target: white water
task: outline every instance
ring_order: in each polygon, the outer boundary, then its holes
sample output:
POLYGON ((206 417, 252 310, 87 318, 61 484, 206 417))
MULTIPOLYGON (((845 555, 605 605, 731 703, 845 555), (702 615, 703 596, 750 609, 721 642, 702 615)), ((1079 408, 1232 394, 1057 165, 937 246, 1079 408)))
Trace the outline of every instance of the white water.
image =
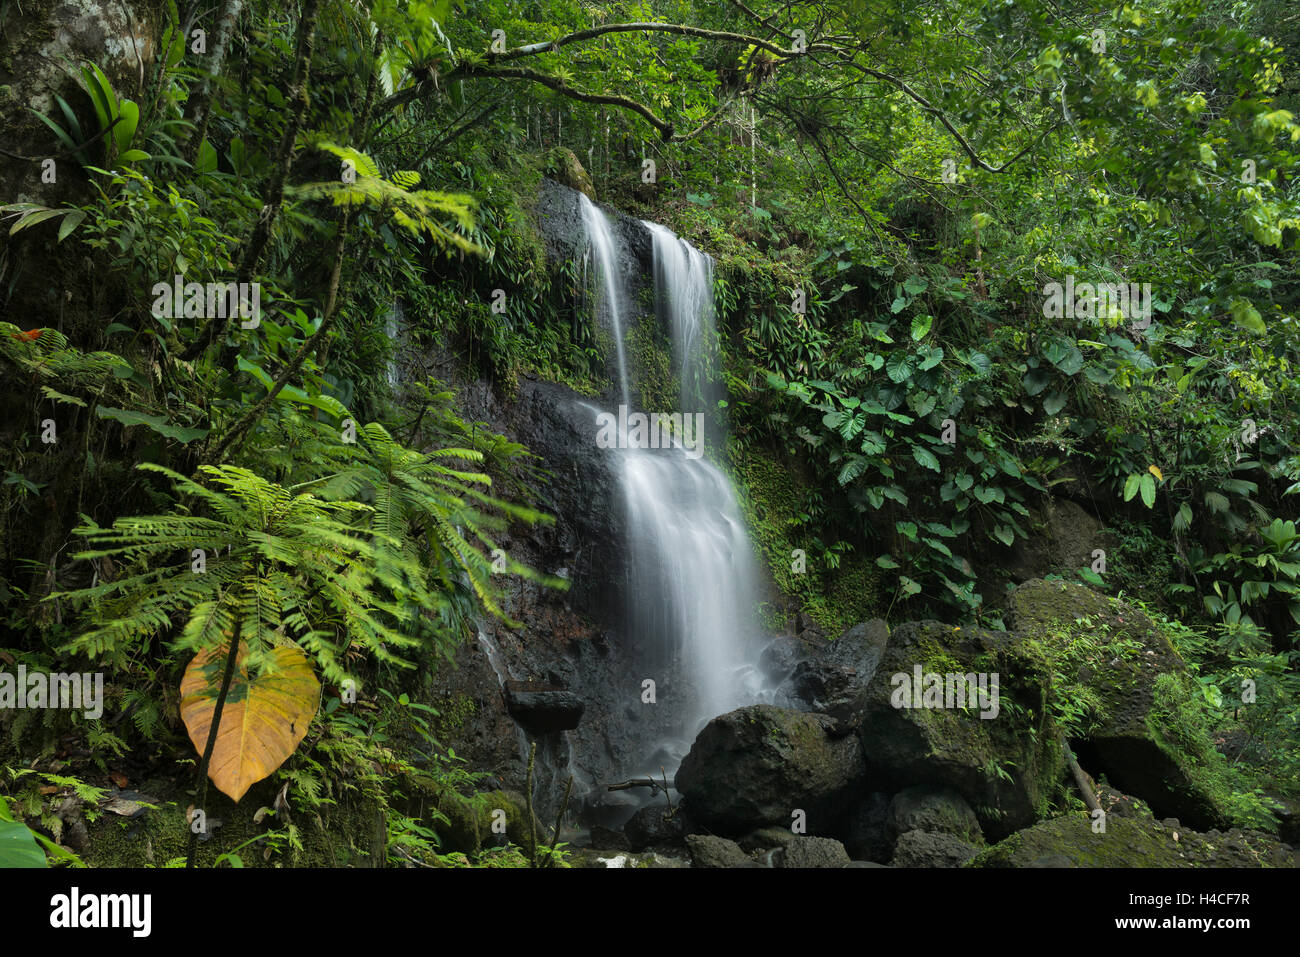
MULTIPOLYGON (((628 517, 627 606, 631 639, 647 674, 659 686, 657 707, 672 709, 677 730, 672 740, 646 743, 660 749, 647 768, 657 773, 659 763, 677 764, 708 719, 761 698, 763 691, 754 663, 758 650, 756 565, 736 497, 728 477, 707 458, 688 458, 680 444, 664 449, 624 449, 617 452, 628 517)), ((705 412, 704 450, 718 456, 725 447, 717 401, 722 394, 716 367, 716 333, 713 316, 712 260, 661 225, 645 223, 653 242, 657 311, 670 329, 682 414, 705 412)), ((596 249, 612 235, 602 212, 583 198, 583 215, 596 249)), ((611 258, 603 270, 607 295, 617 295, 617 287, 609 283, 617 250, 611 243, 604 249, 611 258)), ((626 315, 621 301, 610 311, 616 316, 626 315)), ((626 376, 620 347, 620 374, 626 376)), ((629 390, 621 383, 625 402, 629 390)))
POLYGON ((608 220, 603 213, 586 195, 578 193, 582 219, 591 247, 592 257, 599 280, 599 294, 597 298, 597 307, 610 324, 615 341, 622 399, 627 404, 629 394, 622 326, 622 313, 625 298, 619 282, 615 241, 608 220))
POLYGON ((396 360, 396 345, 400 329, 404 321, 404 313, 400 301, 395 301, 385 316, 385 334, 393 344, 394 354, 388 361, 386 372, 387 383, 391 387, 396 387, 398 380, 398 372, 396 360))
POLYGON ((717 401, 722 395, 716 372, 716 335, 713 300, 713 260, 661 224, 642 221, 652 237, 655 276, 656 306, 659 315, 666 317, 672 338, 674 367, 679 382, 682 411, 704 411, 710 426, 714 424, 717 401))

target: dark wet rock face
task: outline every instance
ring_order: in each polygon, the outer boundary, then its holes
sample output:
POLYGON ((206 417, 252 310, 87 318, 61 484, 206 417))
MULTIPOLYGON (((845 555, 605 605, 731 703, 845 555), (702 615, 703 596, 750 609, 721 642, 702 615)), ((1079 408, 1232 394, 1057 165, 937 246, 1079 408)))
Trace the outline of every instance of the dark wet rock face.
POLYGON ((872 792, 854 810, 848 819, 845 836, 846 847, 855 860, 885 862, 892 856, 894 836, 889 829, 889 815, 891 803, 889 795, 882 792, 872 792))
POLYGON ((797 639, 799 645, 785 653, 779 647, 770 658, 774 664, 801 653, 792 666, 788 677, 779 689, 796 707, 826 714, 849 726, 866 705, 868 686, 884 653, 889 633, 887 624, 879 619, 852 626, 834 642, 818 645, 797 639))
POLYGON ((677 773, 676 784, 693 818, 719 832, 733 834, 768 825, 790 826, 796 811, 803 811, 810 832, 825 831, 849 809, 863 782, 863 762, 859 744, 853 736, 840 734, 833 718, 760 704, 732 711, 711 721, 697 738, 677 773))
POLYGON ((637 851, 653 848, 681 845, 692 828, 688 815, 681 808, 669 809, 665 803, 654 803, 641 808, 635 812, 624 827, 623 832, 631 849, 637 851))
POLYGON ((534 688, 533 683, 508 681, 504 691, 507 710, 514 719, 528 730, 538 733, 571 730, 579 726, 585 706, 581 698, 572 692, 554 688, 534 688))

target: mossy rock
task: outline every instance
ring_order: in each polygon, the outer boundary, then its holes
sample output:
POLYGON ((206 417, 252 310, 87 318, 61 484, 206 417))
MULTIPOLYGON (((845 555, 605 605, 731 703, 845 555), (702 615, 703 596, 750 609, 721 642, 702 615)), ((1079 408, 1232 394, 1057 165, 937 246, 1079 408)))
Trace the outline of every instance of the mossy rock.
POLYGON ((1160 822, 1148 815, 1106 816, 1104 833, 1096 830, 1088 813, 1078 812, 1042 822, 1015 834, 976 856, 967 867, 1136 867, 1175 868, 1202 867, 1278 867, 1295 866, 1288 846, 1261 832, 1234 830, 1223 833, 1213 831, 1203 834, 1178 825, 1176 821, 1160 822))
POLYGON ((566 147, 556 147, 547 156, 547 171, 551 173, 557 181, 568 187, 584 194, 594 202, 597 198, 592 179, 574 152, 566 147))
MULTIPOLYGON (((438 796, 436 806, 438 811, 448 817, 448 822, 437 822, 435 829, 439 836, 441 853, 457 852, 474 854, 484 847, 500 845, 508 841, 525 849, 532 841, 533 830, 528 825, 527 804, 524 795, 511 789, 477 793, 468 797, 452 790, 445 790, 438 796), (505 812, 505 834, 494 832, 492 826, 497 810, 505 812)), ((536 832, 539 843, 544 841, 548 831, 536 820, 536 832)))
MULTIPOLYGON (((321 807, 317 813, 295 811, 292 820, 301 849, 292 847, 284 835, 288 826, 269 815, 255 822, 259 809, 272 804, 279 783, 269 779, 255 785, 238 805, 209 788, 208 796, 210 837, 197 843, 196 867, 212 867, 223 854, 236 854, 244 867, 383 867, 385 827, 381 811, 373 801, 344 799, 336 805, 321 807), (277 830, 281 837, 269 836, 277 830)), ((130 819, 105 812, 87 822, 88 842, 83 858, 90 867, 164 867, 186 857, 191 835, 184 811, 194 799, 161 781, 144 782, 141 789, 160 800, 156 810, 146 810, 130 819)))
POLYGON ((927 621, 906 623, 894 629, 867 691, 866 703, 858 727, 867 764, 868 783, 873 790, 898 790, 920 784, 952 787, 974 808, 983 832, 995 840, 1038 819, 1045 811, 1066 768, 1049 707, 1050 670, 1012 634, 927 621), (900 674, 910 683, 917 667, 928 675, 946 675, 986 674, 991 699, 993 673, 998 675, 996 707, 982 711, 977 700, 965 707, 896 707, 895 691, 901 687, 900 674))
POLYGON ((1149 617, 1139 609, 1074 584, 1033 580, 1018 587, 1008 598, 1007 619, 1032 653, 1066 681, 1054 690, 1061 701, 1083 702, 1089 715, 1083 726, 1070 729, 1079 761, 1094 774, 1104 774, 1114 786, 1147 800, 1158 814, 1177 817, 1194 827, 1207 829, 1226 825, 1229 792, 1226 763, 1213 746, 1209 731, 1209 716, 1202 693, 1169 639, 1149 617))

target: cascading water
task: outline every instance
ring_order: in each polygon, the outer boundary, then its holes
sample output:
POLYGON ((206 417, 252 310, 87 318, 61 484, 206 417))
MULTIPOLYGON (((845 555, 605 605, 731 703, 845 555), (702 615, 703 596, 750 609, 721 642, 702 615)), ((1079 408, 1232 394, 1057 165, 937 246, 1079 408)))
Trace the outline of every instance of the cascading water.
MULTIPOLYGON (((645 765, 635 771, 658 776, 660 765, 671 775, 702 726, 715 716, 761 698, 763 690, 753 663, 758 650, 756 621, 757 570, 736 497, 727 476, 697 449, 720 455, 725 445, 717 401, 723 396, 716 370, 716 332, 713 319, 712 260, 661 225, 644 223, 652 238, 657 312, 670 330, 683 419, 702 412, 703 435, 659 442, 660 448, 638 447, 625 430, 618 443, 620 476, 628 514, 626 600, 630 637, 640 663, 661 688, 657 707, 671 708, 675 718, 667 740, 646 741, 645 765)), ((618 297, 614 236, 603 213, 584 197, 580 200, 599 275, 615 324, 624 404, 629 395, 621 343, 621 318, 629 314, 618 297)))
POLYGON ((678 376, 682 412, 698 409, 705 412, 709 426, 716 428, 718 400, 724 395, 716 375, 716 336, 713 301, 713 263, 711 258, 660 224, 642 221, 651 235, 654 264, 656 308, 671 333, 675 369, 678 376))
MULTIPOLYGON (((404 317, 403 308, 400 301, 395 301, 387 313, 385 319, 385 334, 390 341, 396 344, 401 328, 404 323, 404 317)), ((387 363, 386 376, 389 387, 395 387, 398 382, 398 370, 395 358, 390 358, 387 363)))
POLYGON ((599 294, 597 298, 597 307, 601 315, 607 319, 612 329, 616 349, 622 400, 627 404, 629 394, 622 326, 624 296, 619 282, 615 241, 608 220, 600 209, 583 194, 578 194, 583 224, 590 244, 591 254, 599 281, 599 294))

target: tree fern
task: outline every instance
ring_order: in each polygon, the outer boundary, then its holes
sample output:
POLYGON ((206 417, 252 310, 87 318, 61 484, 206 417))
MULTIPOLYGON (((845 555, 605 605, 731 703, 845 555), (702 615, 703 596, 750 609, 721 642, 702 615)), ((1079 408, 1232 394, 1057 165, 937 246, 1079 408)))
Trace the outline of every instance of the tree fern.
POLYGON ((346 165, 347 177, 334 181, 308 183, 285 189, 286 193, 301 199, 327 199, 338 206, 367 206, 387 212, 394 223, 415 235, 428 232, 440 246, 477 254, 486 252, 481 247, 446 225, 449 220, 467 232, 474 228, 473 213, 477 205, 473 197, 466 194, 445 193, 437 190, 410 188, 418 183, 419 175, 412 171, 398 171, 390 178, 384 178, 373 158, 353 148, 322 141, 316 144, 317 148, 339 157, 346 165))

